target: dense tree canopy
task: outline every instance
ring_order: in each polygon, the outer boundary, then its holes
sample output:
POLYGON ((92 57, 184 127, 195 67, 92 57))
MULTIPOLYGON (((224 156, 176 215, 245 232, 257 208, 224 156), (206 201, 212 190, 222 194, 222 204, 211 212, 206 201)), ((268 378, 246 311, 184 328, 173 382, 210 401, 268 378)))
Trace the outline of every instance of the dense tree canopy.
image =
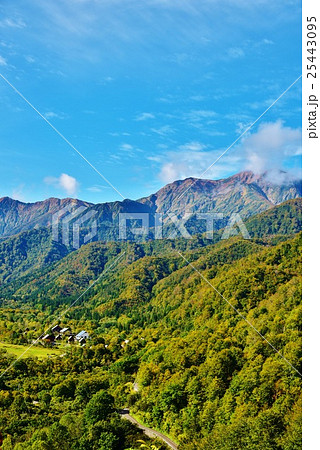
MULTIPOLYGON (((282 234, 276 236, 268 221, 275 213, 266 212, 258 221, 251 220, 251 241, 237 236, 224 240, 209 241, 199 235, 188 241, 148 242, 144 244, 126 243, 122 245, 97 243, 90 244, 41 269, 3 284, 1 292, 4 304, 0 311, 1 342, 20 344, 30 343, 48 327, 54 317, 76 298, 80 291, 91 282, 125 249, 127 254, 114 268, 106 273, 60 321, 74 331, 87 330, 92 338, 83 346, 67 344, 63 339, 59 345, 63 351, 55 357, 19 359, 0 379, 0 425, 4 450, 55 449, 139 449, 144 436, 130 423, 122 419, 117 411, 125 406, 142 421, 172 437, 182 450, 244 450, 296 450, 301 448, 301 293, 301 234, 294 234, 300 226, 291 222, 298 216, 285 203, 277 213, 285 221, 281 223, 282 234), (176 252, 181 250, 186 260, 176 252)), ((3 371, 14 361, 14 356, 0 349, 0 366, 3 371)), ((165 448, 163 443, 147 443, 149 447, 165 448)))

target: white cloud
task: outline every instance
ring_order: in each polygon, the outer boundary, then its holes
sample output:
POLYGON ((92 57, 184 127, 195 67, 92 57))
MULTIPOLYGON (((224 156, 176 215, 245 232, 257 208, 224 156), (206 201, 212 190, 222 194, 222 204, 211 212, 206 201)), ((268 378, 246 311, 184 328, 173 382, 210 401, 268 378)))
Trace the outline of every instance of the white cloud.
POLYGON ((75 194, 76 190, 77 191, 79 184, 77 180, 73 177, 63 173, 60 177, 59 179, 59 183, 62 188, 70 195, 75 194))
POLYGON ((261 173, 267 170, 276 169, 281 169, 285 160, 291 157, 297 156, 301 154, 301 130, 284 126, 282 121, 278 120, 277 122, 265 123, 259 126, 257 132, 246 136, 241 142, 241 146, 245 154, 246 162, 246 168, 256 173, 261 173))
POLYGON ((161 162, 161 158, 157 156, 147 156, 147 158, 145 159, 155 162, 161 162))
POLYGON ((143 121, 151 119, 154 119, 155 118, 154 114, 146 112, 144 112, 140 114, 136 117, 136 119, 134 120, 139 121, 143 121))
POLYGON ((51 185, 55 186, 57 188, 61 188, 69 195, 74 195, 77 191, 79 187, 79 182, 73 177, 67 174, 63 173, 58 177, 46 177, 44 180, 45 183, 51 185))
POLYGON ((48 119, 56 119, 54 118, 61 119, 65 119, 66 117, 67 116, 63 113, 56 113, 52 111, 50 111, 45 113, 44 112, 44 117, 48 119))
POLYGON ((230 149, 222 158, 207 171, 207 170, 225 150, 226 148, 210 149, 208 145, 198 142, 192 142, 181 145, 175 150, 164 152, 157 161, 154 157, 153 161, 160 164, 158 176, 162 182, 167 183, 180 179, 184 179, 188 177, 198 177, 216 179, 244 170, 251 170, 256 173, 270 172, 270 176, 279 181, 292 177, 297 178, 299 174, 297 169, 290 169, 290 174, 279 175, 279 170, 286 170, 286 163, 293 158, 301 154, 301 130, 284 126, 283 121, 262 124, 255 133, 245 135, 239 144, 230 149))
POLYGON ((272 45, 275 43, 273 41, 265 38, 265 39, 262 40, 262 43, 268 45, 272 45))
POLYGON ((183 175, 181 177, 181 172, 184 173, 183 172, 185 168, 180 164, 178 168, 178 165, 172 162, 170 162, 164 164, 159 175, 159 177, 163 182, 168 183, 172 182, 178 179, 183 177, 183 175))
POLYGON ((0 66, 7 66, 7 62, 5 58, 0 55, 0 66))
POLYGON ((179 148, 179 149, 183 151, 199 151, 204 150, 207 146, 199 142, 195 141, 180 145, 179 148))
POLYGON ((120 145, 120 150, 127 152, 132 152, 134 148, 131 144, 124 143, 120 145))
MULTIPOLYGON (((177 150, 166 152, 161 156, 161 166, 158 176, 161 181, 165 183, 169 183, 179 179, 184 179, 190 177, 200 177, 203 172, 212 164, 223 151, 223 149, 208 150, 206 145, 198 142, 192 142, 178 147, 177 150)), ((239 165, 239 155, 227 155, 222 163, 216 165, 202 176, 202 178, 212 178, 216 179, 226 174, 224 173, 232 173, 234 165, 239 165)))
POLYGON ((168 136, 170 134, 174 133, 174 129, 169 125, 165 125, 158 128, 151 128, 151 131, 161 136, 168 136))
POLYGON ((233 156, 226 157, 223 163, 215 165, 201 177, 202 174, 222 152, 222 150, 217 151, 197 153, 197 159, 195 154, 189 154, 182 156, 179 152, 175 153, 173 152, 169 155, 171 160, 164 162, 157 177, 164 183, 169 183, 174 181, 191 177, 209 179, 218 179, 234 173, 238 171, 233 169, 238 165, 239 167, 239 158, 233 156))

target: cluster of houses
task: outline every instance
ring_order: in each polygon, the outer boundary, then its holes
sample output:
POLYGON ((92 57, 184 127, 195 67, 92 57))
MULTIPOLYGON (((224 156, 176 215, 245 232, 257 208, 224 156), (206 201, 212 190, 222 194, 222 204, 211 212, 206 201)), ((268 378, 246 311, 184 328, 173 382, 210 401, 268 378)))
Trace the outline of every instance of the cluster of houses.
POLYGON ((42 337, 42 341, 46 343, 50 343, 53 345, 57 344, 60 341, 64 340, 69 343, 77 342, 83 346, 90 337, 88 332, 84 330, 81 331, 77 334, 72 333, 68 327, 61 328, 58 324, 51 329, 51 332, 42 337))

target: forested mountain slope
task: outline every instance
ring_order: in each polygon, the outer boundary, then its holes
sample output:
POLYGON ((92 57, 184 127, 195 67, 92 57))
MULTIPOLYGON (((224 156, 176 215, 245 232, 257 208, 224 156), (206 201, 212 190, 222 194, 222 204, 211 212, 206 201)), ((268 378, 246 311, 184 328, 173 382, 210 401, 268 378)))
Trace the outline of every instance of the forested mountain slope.
MULTIPOLYGON (((35 277, 41 281, 44 273, 54 270, 53 265, 74 250, 52 239, 52 230, 48 227, 21 233, 16 236, 11 237, 0 243, 0 293, 1 285, 11 283, 28 275, 27 281, 23 280, 24 284, 35 277)), ((94 258, 95 248, 97 253, 101 252, 101 248, 105 248, 105 252, 116 247, 120 249, 129 249, 126 258, 138 258, 145 254, 152 254, 156 252, 166 253, 176 247, 182 250, 190 248, 202 247, 217 242, 221 239, 222 230, 213 234, 213 239, 206 239, 204 235, 195 236, 191 239, 157 240, 153 242, 149 241, 145 243, 133 244, 128 247, 127 243, 116 239, 114 243, 110 242, 96 244, 86 249, 86 246, 68 257, 56 271, 67 274, 69 261, 71 261, 83 252, 90 258, 94 258)), ((245 224, 251 238, 278 236, 287 236, 301 231, 302 218, 301 213, 301 199, 294 199, 285 202, 247 220, 245 224)), ((86 267, 85 263, 80 272, 86 267)), ((83 260, 78 262, 79 267, 83 260)), ((240 232, 236 226, 235 231, 240 232)), ((100 270, 104 267, 102 263, 100 270)))
MULTIPOLYGON (((54 445, 61 446, 64 441, 71 448, 106 448, 97 443, 108 426, 85 422, 88 401, 102 388, 111 395, 116 407, 128 406, 149 424, 171 435, 183 450, 208 449, 292 450, 300 448, 301 334, 301 238, 300 234, 273 246, 267 239, 247 240, 235 237, 209 245, 185 248, 182 255, 195 266, 190 266, 174 248, 165 252, 150 248, 151 243, 143 245, 127 244, 128 259, 124 258, 111 270, 69 311, 61 322, 76 330, 87 329, 93 339, 85 348, 71 347, 60 361, 37 363, 30 360, 22 363, 26 366, 9 371, 4 379, 8 414, 15 414, 21 389, 27 406, 25 414, 29 426, 21 424, 15 433, 8 425, 8 416, 4 410, 0 418, 5 435, 14 434, 13 442, 32 436, 22 448, 30 449, 36 439, 40 439, 38 430, 30 435, 30 430, 61 424, 66 427, 54 445), (45 408, 49 414, 40 417, 38 409, 30 406, 33 400, 42 402, 49 395, 45 408), (84 373, 87 383, 91 380, 93 388, 83 391, 84 373), (84 437, 81 441, 73 424, 78 423, 84 437), (106 380, 103 386, 95 381, 97 377, 106 380), (47 375, 38 377, 44 370, 47 375), (256 330, 268 340, 263 339, 256 330)), ((41 287, 35 282, 20 286, 15 294, 16 302, 29 304, 28 315, 16 307, 0 311, 11 322, 12 337, 19 339, 18 330, 26 327, 31 317, 43 330, 58 313, 49 306, 68 303, 83 291, 59 291, 66 281, 65 269, 76 271, 72 276, 85 285, 121 254, 116 244, 105 253, 105 244, 93 243, 69 255, 54 267, 55 276, 41 287), (42 304, 42 314, 34 314, 42 304)), ((51 429, 45 428, 41 436, 42 442, 52 442, 51 429)), ((108 431, 117 436, 120 427, 114 423, 113 428, 108 431)), ((2 367, 7 367, 6 359, 2 359, 2 367)), ((126 448, 115 444, 114 449, 126 448)), ((138 448, 132 440, 132 448, 138 448)))
POLYGON ((0 242, 0 285, 13 279, 27 274, 33 272, 38 268, 42 268, 59 260, 68 254, 69 249, 61 243, 52 240, 52 234, 50 228, 42 228, 38 230, 33 230, 21 233, 4 241, 0 242))

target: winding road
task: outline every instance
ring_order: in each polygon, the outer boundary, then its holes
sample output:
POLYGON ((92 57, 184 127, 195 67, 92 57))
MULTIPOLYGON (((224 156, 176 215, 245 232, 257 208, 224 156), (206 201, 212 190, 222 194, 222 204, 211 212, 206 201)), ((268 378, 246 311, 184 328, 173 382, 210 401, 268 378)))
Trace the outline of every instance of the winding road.
POLYGON ((159 438, 171 448, 175 450, 178 450, 178 447, 173 441, 163 434, 153 429, 147 427, 138 422, 135 418, 131 416, 128 409, 124 409, 120 411, 121 416, 125 419, 138 426, 148 437, 153 438, 159 438))

